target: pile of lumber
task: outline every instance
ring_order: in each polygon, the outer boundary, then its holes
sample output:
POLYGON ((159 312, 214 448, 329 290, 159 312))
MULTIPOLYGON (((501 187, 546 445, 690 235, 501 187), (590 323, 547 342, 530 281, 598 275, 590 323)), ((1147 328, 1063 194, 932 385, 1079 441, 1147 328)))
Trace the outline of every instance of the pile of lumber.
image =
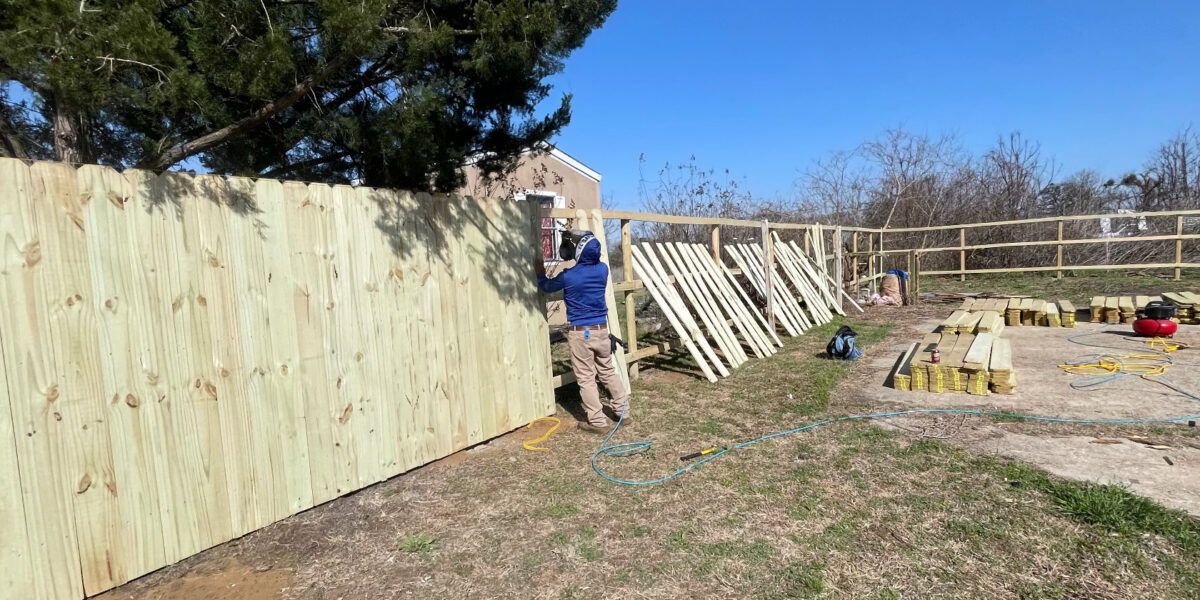
POLYGON ((1178 306, 1176 315, 1178 322, 1188 324, 1200 324, 1200 295, 1192 292, 1179 292, 1177 293, 1165 293, 1161 295, 1165 301, 1178 306))
POLYGON ((1013 326, 1021 326, 1021 309, 1022 299, 1018 298, 1011 298, 1008 301, 1005 313, 1007 324, 1013 326))
POLYGON ((959 309, 968 312, 990 311, 1001 312, 1005 311, 1010 301, 1010 298, 965 298, 959 309))
POLYGON ((896 389, 908 391, 928 391, 938 393, 963 393, 982 395, 993 393, 1011 394, 1014 386, 1009 343, 993 332, 967 333, 942 332, 927 334, 921 342, 911 345, 903 354, 892 375, 893 385, 896 389), (931 361, 934 348, 940 352, 940 361, 936 364, 931 361))
POLYGON ((1161 295, 1113 296, 1095 296, 1090 301, 1091 323, 1131 323, 1144 313, 1145 307, 1152 302, 1166 302, 1177 305, 1176 322, 1188 324, 1200 323, 1200 315, 1197 311, 1200 304, 1200 295, 1190 292, 1181 292, 1177 293, 1165 293, 1161 295))
POLYGON ((1015 383, 1012 366, 1012 357, 1010 340, 997 338, 992 347, 989 366, 989 371, 992 391, 999 394, 1012 394, 1015 383))
POLYGON ((1075 305, 1065 300, 1054 302, 1032 298, 1008 298, 1003 310, 1004 320, 1010 326, 1022 325, 1031 326, 1058 327, 1075 328, 1075 305))
POLYGON ((1060 323, 1062 327, 1071 328, 1075 327, 1076 309, 1072 302, 1065 300, 1060 300, 1057 305, 1059 310, 1060 323))
POLYGON ((968 312, 961 310, 956 310, 943 322, 939 330, 942 333, 958 334, 984 332, 999 333, 1004 324, 999 312, 991 311, 968 312))
POLYGON ((1107 323, 1120 323, 1119 301, 1118 297, 1094 296, 1090 302, 1090 306, 1091 322, 1096 323, 1106 322, 1107 323))
POLYGON ((991 333, 998 336, 1003 330, 1005 323, 1000 312, 988 310, 980 313, 982 315, 977 324, 974 332, 979 333, 991 333))

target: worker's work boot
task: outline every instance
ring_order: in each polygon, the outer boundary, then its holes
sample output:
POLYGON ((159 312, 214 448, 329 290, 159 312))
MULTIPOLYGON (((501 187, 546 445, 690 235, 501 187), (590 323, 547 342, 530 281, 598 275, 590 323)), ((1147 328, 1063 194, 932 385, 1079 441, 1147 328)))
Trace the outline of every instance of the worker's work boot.
POLYGON ((607 417, 615 423, 619 421, 623 427, 630 426, 633 424, 633 420, 627 409, 623 419, 621 419, 621 414, 610 407, 605 406, 603 411, 607 417))
POLYGON ((610 429, 600 426, 593 425, 587 422, 580 422, 576 425, 578 430, 586 432, 600 434, 607 434, 610 429))

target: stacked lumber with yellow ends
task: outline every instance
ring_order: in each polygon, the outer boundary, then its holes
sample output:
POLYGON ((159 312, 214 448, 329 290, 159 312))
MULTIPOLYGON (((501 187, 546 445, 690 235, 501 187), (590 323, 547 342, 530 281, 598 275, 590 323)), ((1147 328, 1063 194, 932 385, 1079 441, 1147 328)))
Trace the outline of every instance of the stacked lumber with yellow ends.
POLYGON ((1012 365, 1012 354, 1010 340, 997 338, 992 347, 989 364, 990 388, 992 392, 1000 394, 1012 394, 1015 382, 1012 365))
POLYGON ((962 369, 967 378, 966 392, 975 395, 986 395, 990 392, 988 386, 989 380, 989 374, 988 370, 993 345, 996 338, 992 333, 981 333, 975 337, 963 358, 962 369))
POLYGON ((938 348, 942 336, 937 333, 929 333, 918 344, 910 359, 911 391, 936 391, 930 388, 930 367, 937 367, 931 363, 932 350, 938 348))
POLYGON ((1070 301, 1064 300, 1060 300, 1058 303, 1060 318, 1062 327, 1072 328, 1075 327, 1076 321, 1076 307, 1070 301))
POLYGON ((1090 305, 1090 322, 1095 323, 1099 323, 1103 322, 1104 318, 1105 296, 1095 296, 1091 298, 1090 305))
POLYGON ((1005 313, 1006 323, 1011 326, 1021 326, 1021 309, 1022 299, 1018 298, 1010 298, 1008 301, 1005 313))
POLYGON ((945 331, 926 335, 921 342, 909 346, 902 354, 892 373, 893 388, 905 391, 928 391, 938 393, 966 393, 976 395, 986 395, 992 392, 1010 394, 1014 386, 1013 369, 1011 363, 1011 346, 1007 340, 992 332, 968 333, 957 334, 945 331), (940 359, 936 364, 931 360, 934 349, 940 353, 940 359))
POLYGON ((1034 299, 1032 302, 1031 309, 1032 315, 1031 319, 1034 325, 1039 326, 1048 326, 1046 308, 1046 300, 1034 299))
POLYGON ((1192 292, 1169 292, 1159 295, 1111 296, 1095 296, 1090 300, 1091 322, 1112 324, 1123 323, 1131 323, 1144 313, 1146 306, 1154 302, 1166 302, 1177 306, 1175 321, 1186 324, 1200 324, 1200 295, 1192 292))
POLYGON ((912 368, 911 364, 913 356, 915 355, 920 344, 918 343, 912 343, 902 354, 899 362, 893 374, 893 388, 903 391, 910 391, 913 389, 912 384, 912 368))
POLYGON ((1053 303, 1047 302, 1045 306, 1045 311, 1046 325, 1050 327, 1061 327, 1062 323, 1059 311, 1059 307, 1053 303))
POLYGON ((993 311, 965 312, 961 310, 955 310, 941 325, 939 331, 943 333, 957 334, 976 333, 981 331, 997 333, 1005 326, 999 312, 993 311))
POLYGON ((956 310, 942 322, 940 330, 943 332, 958 333, 960 328, 966 328, 966 322, 970 317, 970 313, 960 310, 956 310))
POLYGON ((1035 316, 1033 306, 1034 299, 1030 298, 1023 298, 1020 305, 1021 315, 1021 325, 1030 326, 1036 325, 1035 316))
POLYGON ((1120 322, 1125 323, 1131 323, 1137 318, 1135 305, 1133 297, 1129 296, 1118 297, 1118 309, 1120 322))
POLYGON ((1103 310, 1104 322, 1110 324, 1116 324, 1120 322, 1120 318, 1119 297, 1106 297, 1104 301, 1103 310))
POLYGON ((966 298, 958 309, 970 312, 993 311, 1003 313, 1006 309, 1010 300, 1009 298, 966 298))
POLYGON ((988 310, 980 313, 981 317, 976 326, 974 333, 983 332, 992 333, 998 336, 1003 330, 1005 323, 1000 312, 988 310))
POLYGON ((1163 299, 1167 302, 1177 306, 1176 317, 1180 323, 1189 324, 1195 324, 1200 323, 1200 295, 1192 292, 1173 292, 1162 294, 1163 299))

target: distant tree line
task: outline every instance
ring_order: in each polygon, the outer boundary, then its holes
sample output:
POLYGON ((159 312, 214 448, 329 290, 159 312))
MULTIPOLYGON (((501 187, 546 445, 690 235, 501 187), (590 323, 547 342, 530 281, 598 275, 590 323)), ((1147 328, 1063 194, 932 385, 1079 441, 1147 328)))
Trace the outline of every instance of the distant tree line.
MULTIPOLYGON (((643 178, 640 194, 644 209, 651 212, 789 222, 816 222, 876 228, 906 228, 1085 214, 1200 209, 1200 132, 1188 126, 1157 147, 1140 167, 1109 178, 1087 169, 1064 175, 1037 143, 1016 132, 999 138, 993 146, 978 156, 967 152, 954 136, 922 134, 895 128, 850 150, 833 152, 801 173, 790 198, 756 198, 731 174, 698 167, 694 158, 685 164, 664 166, 652 179, 643 178)), ((1068 246, 1064 253, 1064 264, 1090 264, 1100 262, 1173 262, 1174 242, 1156 242, 1068 246)), ((1174 234, 1176 219, 1111 219, 1105 231, 1097 221, 1065 223, 1064 238, 1174 234)), ((1015 249, 981 249, 968 254, 968 269, 1001 266, 1044 266, 1055 258, 1053 245, 1015 249)), ((1057 223, 967 230, 967 245, 1056 239, 1057 223)), ((958 246, 959 231, 887 234, 887 248, 958 246)), ((640 233, 653 238, 707 240, 707 227, 650 225, 640 233)), ((927 268, 957 268, 958 254, 930 255, 927 268)), ((1200 219, 1187 219, 1186 233, 1200 233, 1200 219)), ((1193 241, 1185 244, 1185 254, 1195 257, 1200 251, 1193 241)))

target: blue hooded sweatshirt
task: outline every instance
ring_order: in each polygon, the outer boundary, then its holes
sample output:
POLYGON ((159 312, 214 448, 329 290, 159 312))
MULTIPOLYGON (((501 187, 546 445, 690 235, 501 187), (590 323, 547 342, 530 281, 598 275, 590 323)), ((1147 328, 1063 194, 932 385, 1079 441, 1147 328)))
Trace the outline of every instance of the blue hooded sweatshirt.
POLYGON ((607 323, 607 308, 605 298, 605 293, 608 282, 608 267, 600 261, 600 241, 594 238, 587 240, 578 252, 577 264, 551 279, 540 273, 538 281, 539 289, 546 293, 563 290, 567 313, 567 320, 573 325, 595 325, 607 323))

